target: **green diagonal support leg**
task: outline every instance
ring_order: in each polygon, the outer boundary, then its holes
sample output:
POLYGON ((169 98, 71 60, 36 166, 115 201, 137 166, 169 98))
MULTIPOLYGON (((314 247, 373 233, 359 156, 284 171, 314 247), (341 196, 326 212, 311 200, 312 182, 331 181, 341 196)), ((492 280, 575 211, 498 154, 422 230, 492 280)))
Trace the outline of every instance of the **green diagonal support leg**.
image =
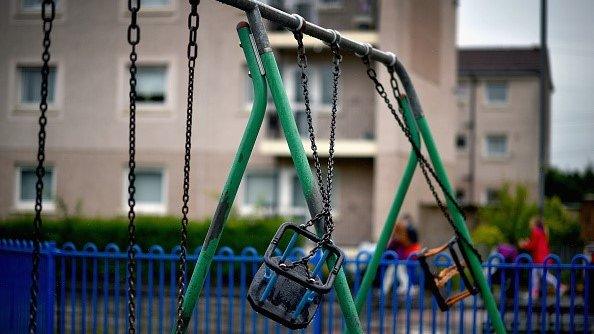
MULTIPOLYGON (((363 306, 367 298, 368 293, 372 286, 382 257, 386 249, 396 221, 413 177, 418 161, 415 153, 411 151, 409 158, 397 191, 387 216, 370 263, 368 264, 355 300, 357 311, 361 312, 363 306)), ((403 110, 405 121, 411 133, 411 135, 416 145, 420 146, 421 142, 417 127, 407 97, 400 97, 399 102, 403 110)))
MULTIPOLYGON (((483 273, 480 261, 479 259, 466 243, 461 243, 465 253, 467 254, 469 261, 468 266, 474 278, 476 278, 476 283, 483 300, 492 325, 497 334, 505 334, 506 330, 492 293, 483 273)), ((452 187, 450 183, 444 166, 431 133, 429 125, 425 117, 421 114, 416 116, 416 120, 418 127, 423 139, 433 166, 439 179, 445 187, 447 192, 453 196, 452 187)), ((463 237, 472 242, 471 237, 463 217, 451 201, 447 199, 448 210, 452 216, 455 226, 459 230, 463 237)))
MULTIPOLYGON (((250 29, 246 23, 238 25, 238 34, 251 76, 254 92, 254 100, 250 116, 231 168, 215 213, 199 255, 198 261, 186 290, 182 312, 184 331, 186 331, 209 269, 217 248, 224 225, 227 219, 251 154, 264 117, 267 103, 267 90, 266 83, 257 60, 257 55, 250 37, 250 29)), ((173 328, 173 334, 177 330, 173 328)))
MULTIPOLYGON (((261 55, 262 61, 266 72, 266 76, 277 111, 279 118, 293 161, 295 168, 303 190, 305 198, 312 216, 321 211, 321 202, 319 196, 309 164, 295 121, 293 113, 283 86, 281 77, 272 51, 268 51, 261 55)), ((344 271, 342 267, 334 282, 334 288, 348 329, 350 333, 363 333, 358 317, 354 303, 344 271)), ((332 267, 332 260, 329 260, 329 267, 332 267)))
MULTIPOLYGON (((310 213, 313 217, 322 210, 320 194, 314 180, 295 120, 294 115, 287 96, 276 61, 267 36, 258 7, 247 12, 248 17, 261 58, 268 84, 285 137, 310 213)), ((334 282, 334 289, 349 333, 363 333, 354 302, 343 267, 341 268, 334 282)), ((335 259, 330 258, 327 266, 332 267, 335 259)), ((318 235, 322 232, 321 226, 316 226, 318 235)))

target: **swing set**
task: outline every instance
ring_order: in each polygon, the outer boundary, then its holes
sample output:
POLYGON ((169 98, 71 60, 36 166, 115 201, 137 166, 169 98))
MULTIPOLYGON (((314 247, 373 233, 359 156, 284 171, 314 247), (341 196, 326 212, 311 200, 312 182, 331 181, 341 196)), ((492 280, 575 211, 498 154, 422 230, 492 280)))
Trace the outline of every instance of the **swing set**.
MULTIPOLYGON (((183 190, 179 265, 177 273, 177 319, 172 332, 185 334, 215 253, 228 216, 264 118, 269 88, 312 219, 300 224, 284 223, 277 231, 264 255, 264 262, 253 278, 246 297, 255 311, 291 329, 306 328, 326 294, 334 287, 348 333, 363 333, 358 315, 367 297, 414 173, 418 165, 439 208, 453 229, 454 235, 446 245, 422 250, 418 257, 427 283, 440 309, 444 311, 466 297, 480 293, 494 330, 499 334, 506 332, 491 291, 482 273, 480 256, 472 244, 463 212, 452 195, 452 188, 411 80, 406 70, 395 55, 342 36, 339 32, 312 24, 296 14, 290 14, 254 0, 217 0, 246 12, 248 21, 237 24, 237 31, 254 89, 254 99, 249 118, 190 281, 186 285, 188 222, 195 65, 198 51, 197 34, 199 25, 198 0, 189 0, 187 57, 188 75, 183 190), (351 53, 360 57, 373 86, 411 145, 409 158, 373 255, 356 296, 352 296, 342 264, 345 255, 332 241, 334 225, 331 200, 334 165, 334 154, 338 88, 341 72, 342 53, 351 53), (310 106, 307 56, 303 43, 304 34, 319 39, 328 45, 332 54, 332 103, 327 170, 324 178, 318 153, 310 106), (297 46, 297 63, 299 67, 315 176, 312 172, 263 22, 263 17, 293 32, 297 46), (455 265, 438 272, 430 266, 428 258, 449 251, 455 265), (459 274, 466 290, 455 295, 447 296, 443 288, 450 279, 459 274), (289 258, 290 250, 299 240, 312 246, 307 255, 299 259, 289 258), (385 66, 390 78, 390 90, 394 103, 380 80, 372 62, 385 66), (428 153, 429 160, 421 152, 421 138, 428 153), (440 198, 436 186, 446 200, 440 198)), ((130 21, 127 31, 127 39, 130 46, 129 93, 128 255, 127 272, 128 333, 136 333, 136 278, 135 172, 137 55, 136 48, 140 41, 138 14, 141 8, 141 0, 128 0, 130 21)), ((51 34, 55 12, 55 0, 42 0, 43 34, 42 73, 36 177, 36 191, 29 317, 29 333, 37 334, 37 318, 42 211, 42 200, 46 136, 48 84, 51 34)))

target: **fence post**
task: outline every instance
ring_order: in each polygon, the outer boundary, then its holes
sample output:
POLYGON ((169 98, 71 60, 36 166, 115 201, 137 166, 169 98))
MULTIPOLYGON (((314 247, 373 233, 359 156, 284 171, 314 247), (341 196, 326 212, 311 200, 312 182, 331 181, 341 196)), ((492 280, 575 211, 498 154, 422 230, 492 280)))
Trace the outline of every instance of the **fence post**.
POLYGON ((55 257, 57 252, 56 243, 53 241, 44 243, 42 249, 42 262, 40 268, 40 287, 42 306, 42 311, 41 313, 43 317, 42 322, 43 326, 42 329, 44 333, 50 334, 54 332, 55 299, 56 275, 55 257))

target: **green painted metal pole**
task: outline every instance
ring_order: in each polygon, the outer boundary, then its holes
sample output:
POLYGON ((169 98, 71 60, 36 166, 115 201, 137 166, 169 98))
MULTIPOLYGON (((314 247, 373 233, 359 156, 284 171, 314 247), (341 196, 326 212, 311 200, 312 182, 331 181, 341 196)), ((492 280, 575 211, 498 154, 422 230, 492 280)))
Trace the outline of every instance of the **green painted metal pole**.
MULTIPOLYGON (((210 226, 199 255, 198 261, 190 280, 185 295, 182 313, 184 327, 182 331, 186 331, 212 261, 222 233, 224 225, 227 219, 256 140, 260 128, 264 118, 267 104, 267 89, 265 80, 258 64, 256 51, 250 39, 250 29, 246 22, 238 24, 238 34, 251 76, 254 92, 254 99, 250 116, 230 170, 210 226)), ((175 333, 175 326, 173 332, 175 333)))
MULTIPOLYGON (((377 273, 381 258, 385 251, 391 236, 395 224, 416 168, 418 161, 415 153, 412 150, 409 155, 407 164, 391 206, 376 246, 371 260, 367 267, 355 299, 356 310, 360 313, 365 302, 370 289, 377 273)), ((408 98, 404 96, 398 100, 403 109, 405 121, 410 130, 413 139, 416 145, 420 147, 421 142, 420 137, 409 103, 408 98)))
MULTIPOLYGON (((293 113, 287 95, 285 91, 276 61, 272 51, 266 51, 260 55, 266 72, 266 76, 279 118, 293 161, 300 182, 312 217, 321 211, 321 205, 320 196, 316 186, 314 180, 307 157, 295 121, 293 113)), ((334 287, 346 324, 347 329, 351 333, 363 333, 344 270, 343 271, 342 267, 334 283, 334 287)), ((334 261, 329 260, 329 267, 334 261)), ((322 231, 318 230, 318 234, 322 231)))
MULTIPOLYGON (((482 271, 480 260, 465 243, 461 244, 469 258, 469 268, 476 279, 477 285, 484 302, 486 309, 494 329, 497 334, 507 333, 492 293, 482 271)), ((453 196, 452 187, 449 181, 447 174, 430 130, 429 124, 424 116, 421 114, 416 117, 417 125, 420 131, 434 168, 439 179, 445 187, 447 192, 453 196)), ((456 227, 465 238, 472 242, 471 237, 463 217, 451 201, 447 198, 447 206, 456 227)))

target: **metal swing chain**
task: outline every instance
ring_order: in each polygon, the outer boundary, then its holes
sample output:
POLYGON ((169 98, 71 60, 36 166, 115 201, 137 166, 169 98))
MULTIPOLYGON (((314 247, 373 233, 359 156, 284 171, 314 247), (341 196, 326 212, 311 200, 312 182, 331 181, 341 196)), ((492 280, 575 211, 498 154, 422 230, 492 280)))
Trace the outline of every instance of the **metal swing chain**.
POLYGON ((47 102, 49 86, 48 80, 50 70, 49 66, 50 56, 49 50, 51 43, 50 37, 55 16, 55 2, 52 0, 43 0, 41 7, 41 15, 43 22, 43 44, 41 78, 40 104, 39 105, 40 113, 38 122, 39 126, 38 137, 37 166, 35 172, 37 179, 36 183, 35 214, 33 221, 33 240, 32 263, 29 308, 28 330, 30 334, 37 334, 37 317, 39 285, 39 268, 41 253, 42 201, 44 184, 43 179, 45 172, 44 161, 45 163, 45 154, 46 132, 47 119, 46 114, 48 106, 47 102))
POLYGON ((141 0, 128 0, 128 6, 131 16, 131 20, 127 32, 127 41, 131 47, 131 51, 129 56, 130 64, 129 71, 130 75, 129 84, 130 88, 129 97, 129 160, 128 165, 129 169, 128 176, 129 185, 128 188, 128 250, 127 254, 128 288, 127 294, 128 312, 128 333, 136 333, 136 248, 135 203, 135 181, 136 177, 135 172, 136 163, 135 159, 136 129, 136 102, 137 68, 136 63, 138 56, 137 57, 136 47, 140 39, 140 30, 137 22, 138 14, 141 4, 141 0))
MULTIPOLYGON (((440 210, 453 229, 455 234, 462 242, 468 246, 478 259, 482 263, 482 258, 479 252, 461 232, 456 226, 446 206, 440 198, 432 181, 432 177, 437 183, 447 199, 453 204, 456 209, 462 216, 466 220, 463 210, 444 185, 440 180, 429 162, 422 153, 420 149, 414 142, 409 128, 399 116, 398 113, 390 101, 383 85, 379 82, 376 71, 371 66, 368 55, 362 58, 363 63, 366 65, 368 77, 373 81, 376 90, 378 94, 383 100, 411 145, 414 152, 417 157, 422 173, 431 192, 440 210)), ((401 95, 400 91, 393 67, 389 67, 388 71, 390 75, 390 82, 393 95, 397 100, 401 95)), ((401 106, 399 102, 399 110, 402 115, 401 106)))
POLYGON ((331 237, 334 229, 334 222, 331 213, 331 202, 332 184, 334 172, 334 158, 335 136, 338 93, 338 82, 341 72, 340 65, 342 61, 342 57, 339 52, 339 47, 337 43, 331 43, 331 49, 333 56, 332 62, 333 64, 333 88, 331 118, 330 124, 329 155, 327 165, 326 186, 324 183, 320 160, 317 148, 313 123, 313 119, 310 104, 309 91, 308 86, 309 82, 306 71, 308 65, 303 43, 303 35, 302 31, 294 31, 294 36, 298 44, 297 51, 298 56, 297 63, 301 73, 301 83, 303 94, 310 142, 311 146, 315 172, 323 202, 323 210, 300 227, 306 228, 312 226, 317 219, 325 218, 324 233, 321 239, 311 251, 304 257, 299 260, 287 265, 286 268, 293 268, 299 265, 307 265, 308 262, 323 245, 332 243, 331 237))
POLYGON ((187 101, 186 118, 185 143, 183 190, 182 202, 181 236, 179 262, 177 281, 178 286, 177 295, 177 312, 176 333, 183 333, 184 329, 183 309, 185 286, 185 276, 187 268, 188 224, 189 200, 191 157, 191 147, 194 91, 194 81, 195 67, 197 56, 197 33, 199 26, 199 16, 197 8, 201 0, 189 0, 191 8, 188 17, 189 40, 187 45, 188 73, 187 101))

